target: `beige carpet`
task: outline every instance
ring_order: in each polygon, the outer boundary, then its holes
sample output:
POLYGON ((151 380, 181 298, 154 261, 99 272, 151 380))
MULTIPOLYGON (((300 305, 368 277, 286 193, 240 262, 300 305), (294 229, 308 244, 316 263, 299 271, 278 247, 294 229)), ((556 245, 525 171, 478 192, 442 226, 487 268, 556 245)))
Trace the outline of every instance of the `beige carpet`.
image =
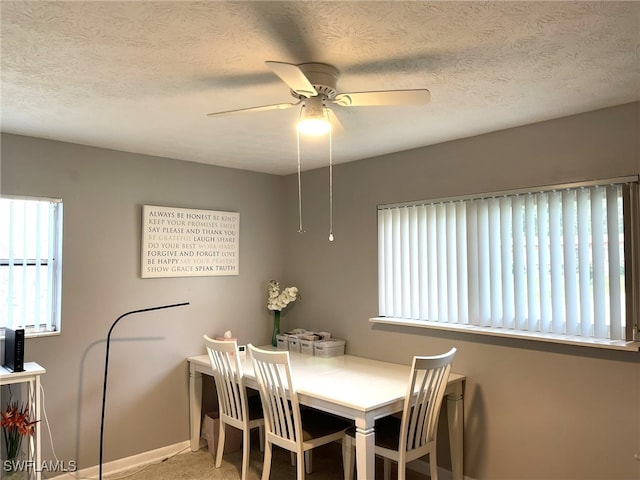
MULTIPOLYGON (((125 478, 129 480, 198 480, 202 479, 221 480, 231 480, 240 479, 241 471, 242 455, 241 451, 232 452, 224 454, 221 468, 215 468, 214 458, 205 447, 197 452, 182 453, 160 463, 150 465, 132 475, 120 474, 106 478, 114 480, 120 478, 125 478)), ((310 480, 316 480, 343 479, 341 448, 339 444, 329 444, 315 449, 313 456, 313 473, 306 476, 310 480)), ((296 480, 296 469, 291 465, 289 452, 274 446, 271 480, 296 480)), ((248 476, 247 480, 260 480, 263 463, 263 454, 258 450, 256 441, 256 447, 252 448, 248 476)))
MULTIPOLYGON (((242 456, 241 450, 224 454, 222 465, 219 469, 215 468, 213 457, 205 447, 197 452, 190 452, 179 454, 163 462, 147 466, 142 470, 130 475, 122 474, 106 478, 114 480, 120 478, 130 480, 233 480, 240 479, 242 456)), ((305 477, 309 480, 343 480, 343 472, 341 446, 337 442, 313 449, 313 472, 305 477)), ((272 469, 270 479, 275 480, 296 480, 296 468, 291 465, 289 452, 274 446, 272 469)), ((258 442, 252 439, 251 457, 247 480, 260 480, 263 463, 263 453, 258 449, 258 442)), ((410 470, 407 473, 407 480, 415 480, 428 478, 410 470)), ((382 478, 382 462, 378 459, 376 463, 376 477, 382 478)), ((392 467, 392 479, 397 478, 395 463, 392 467)))

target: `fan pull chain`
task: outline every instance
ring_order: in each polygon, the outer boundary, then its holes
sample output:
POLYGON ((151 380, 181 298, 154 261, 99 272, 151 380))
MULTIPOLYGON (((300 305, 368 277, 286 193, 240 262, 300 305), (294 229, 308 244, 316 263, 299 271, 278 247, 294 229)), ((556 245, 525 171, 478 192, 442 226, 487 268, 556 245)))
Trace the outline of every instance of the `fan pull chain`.
POLYGON ((329 235, 328 239, 330 242, 334 242, 333 227, 333 172, 332 149, 332 130, 329 130, 329 235))
POLYGON ((302 197, 301 174, 301 170, 300 147, 300 133, 296 128, 297 148, 297 168, 298 190, 298 197, 299 219, 299 226, 298 233, 304 233, 303 225, 302 210, 302 197))

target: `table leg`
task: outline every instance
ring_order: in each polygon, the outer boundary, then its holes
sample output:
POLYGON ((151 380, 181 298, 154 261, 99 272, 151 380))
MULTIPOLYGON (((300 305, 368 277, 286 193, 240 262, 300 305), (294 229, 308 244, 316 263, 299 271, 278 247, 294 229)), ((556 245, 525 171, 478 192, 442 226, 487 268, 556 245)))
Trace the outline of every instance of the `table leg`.
POLYGON ((202 400, 202 374, 196 371, 193 362, 190 365, 189 390, 189 401, 190 423, 190 443, 191 451, 198 451, 200 446, 201 426, 202 400))
POLYGON ((463 411, 463 404, 462 383, 458 382, 453 393, 447 395, 448 427, 449 431, 451 462, 453 480, 463 480, 463 411))
POLYGON ((41 399, 40 380, 40 376, 36 376, 34 382, 29 384, 30 388, 32 387, 36 390, 32 392, 35 409, 36 418, 40 422, 36 425, 35 432, 35 440, 36 444, 35 449, 35 458, 36 472, 35 476, 36 480, 41 480, 41 469, 42 465, 41 458, 41 430, 42 426, 41 415, 41 399))
POLYGON ((356 433, 355 437, 356 445, 356 456, 357 476, 358 480, 370 480, 375 478, 375 439, 374 420, 370 418, 370 421, 360 419, 356 419, 356 433))

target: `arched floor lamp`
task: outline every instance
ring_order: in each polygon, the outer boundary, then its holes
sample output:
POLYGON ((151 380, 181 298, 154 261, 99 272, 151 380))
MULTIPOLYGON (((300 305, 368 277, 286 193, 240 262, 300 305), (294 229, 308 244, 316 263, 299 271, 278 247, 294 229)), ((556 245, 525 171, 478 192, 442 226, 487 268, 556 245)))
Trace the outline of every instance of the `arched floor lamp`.
POLYGON ((102 400, 101 420, 100 431, 99 465, 99 480, 103 480, 103 448, 104 426, 105 413, 106 395, 109 359, 110 341, 112 332, 117 323, 123 318, 129 315, 146 312, 183 306, 189 305, 189 301, 181 303, 154 307, 131 311, 123 314, 114 321, 108 332, 106 343, 105 365, 104 376, 102 400))

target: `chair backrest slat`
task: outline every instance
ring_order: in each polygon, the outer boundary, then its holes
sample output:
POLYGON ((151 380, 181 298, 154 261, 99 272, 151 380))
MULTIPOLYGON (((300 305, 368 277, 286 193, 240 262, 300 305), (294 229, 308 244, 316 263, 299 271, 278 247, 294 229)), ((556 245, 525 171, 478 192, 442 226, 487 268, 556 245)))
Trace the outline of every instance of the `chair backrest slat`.
POLYGON ((447 384, 452 362, 457 349, 453 348, 448 353, 436 356, 416 356, 413 360, 402 419, 399 449, 407 451, 413 450, 435 440, 437 432, 437 424, 444 394, 447 384))

